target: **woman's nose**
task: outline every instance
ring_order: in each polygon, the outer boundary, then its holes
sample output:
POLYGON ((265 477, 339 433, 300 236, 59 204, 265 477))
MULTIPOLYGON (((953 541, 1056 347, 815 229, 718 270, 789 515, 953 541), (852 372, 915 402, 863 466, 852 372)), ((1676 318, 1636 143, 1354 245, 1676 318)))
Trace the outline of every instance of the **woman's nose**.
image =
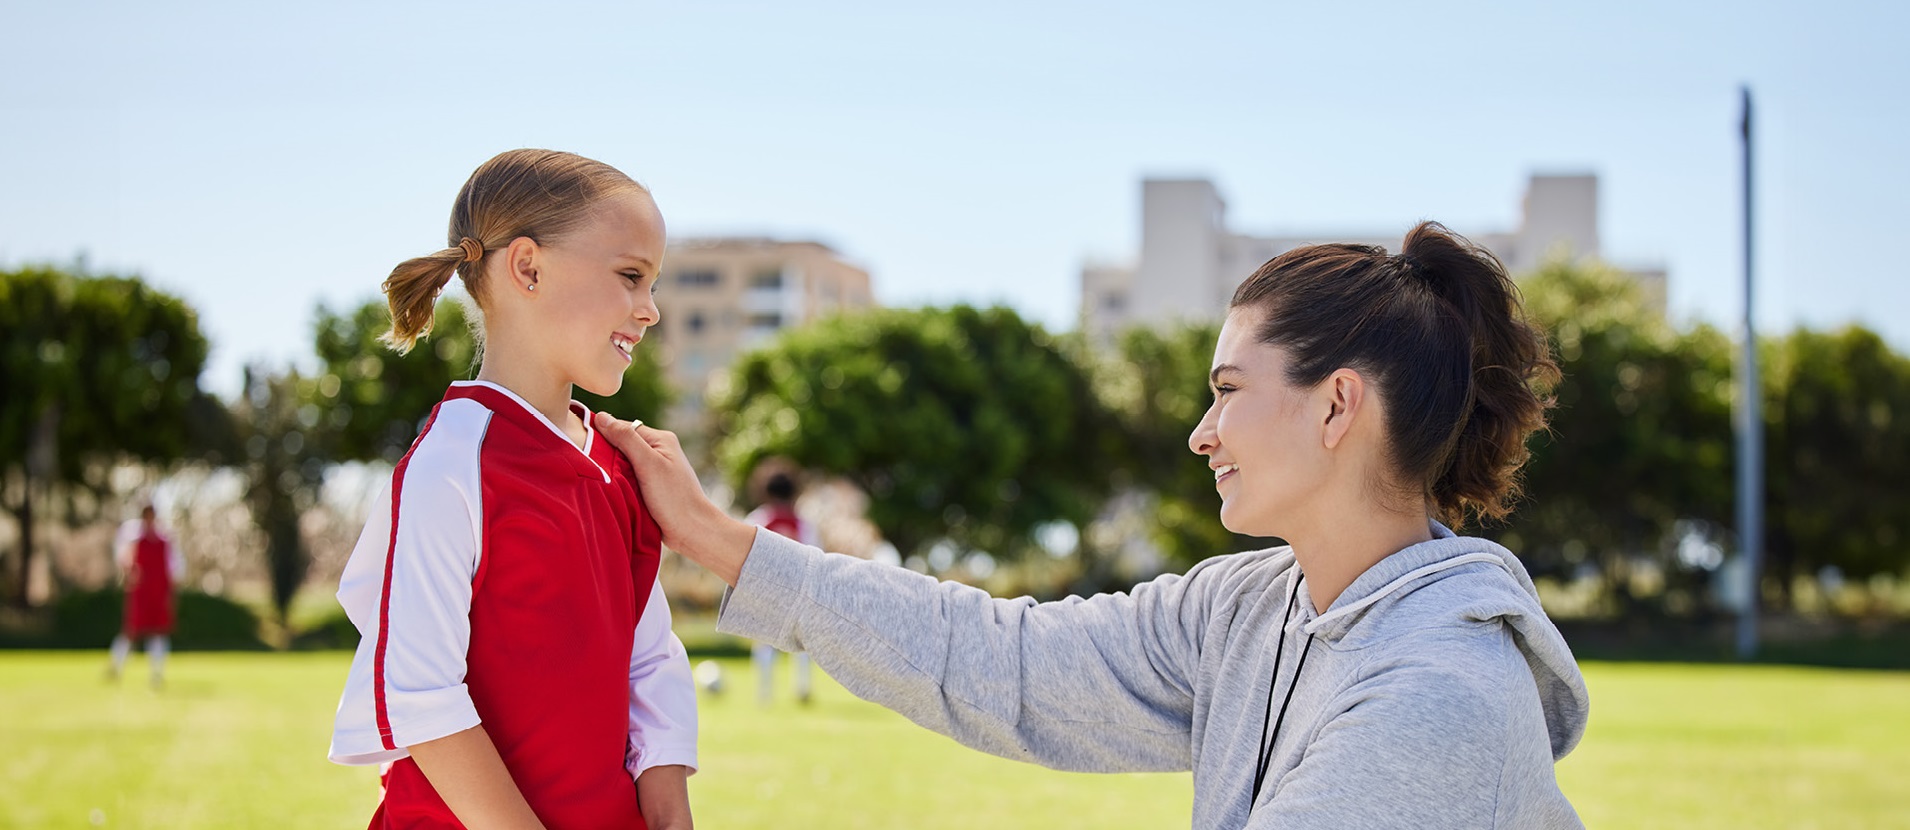
POLYGON ((1190 435, 1188 443, 1189 449, 1196 454, 1210 456, 1219 443, 1214 428, 1214 409, 1210 407, 1190 435))

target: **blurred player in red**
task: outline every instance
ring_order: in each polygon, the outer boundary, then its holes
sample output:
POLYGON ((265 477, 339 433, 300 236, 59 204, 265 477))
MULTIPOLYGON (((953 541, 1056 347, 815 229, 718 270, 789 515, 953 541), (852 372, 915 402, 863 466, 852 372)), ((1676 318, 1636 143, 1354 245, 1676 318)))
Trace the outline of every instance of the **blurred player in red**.
MULTIPOLYGON (((790 474, 778 471, 772 474, 765 483, 765 502, 747 517, 747 521, 803 544, 818 545, 814 525, 800 517, 794 507, 798 489, 790 474)), ((752 661, 758 677, 759 703, 766 706, 770 703, 773 687, 772 676, 777 649, 765 643, 757 642, 752 645, 752 661)), ((811 700, 811 661, 805 652, 791 654, 797 701, 806 704, 811 700)))
POLYGON ((117 679, 130 652, 133 638, 145 637, 153 688, 163 685, 164 662, 169 651, 169 638, 174 625, 174 588, 184 574, 184 560, 177 547, 158 529, 155 507, 145 504, 138 519, 123 523, 115 547, 115 561, 124 578, 125 598, 122 632, 111 642, 109 679, 117 679))

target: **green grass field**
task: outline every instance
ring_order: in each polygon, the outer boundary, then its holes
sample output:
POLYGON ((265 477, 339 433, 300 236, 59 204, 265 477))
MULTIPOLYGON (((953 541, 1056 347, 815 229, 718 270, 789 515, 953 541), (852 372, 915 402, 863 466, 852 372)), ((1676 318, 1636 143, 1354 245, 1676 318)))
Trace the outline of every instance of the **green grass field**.
MULTIPOLYGON (((118 686, 103 682, 101 653, 0 652, 0 828, 335 828, 363 826, 376 796, 374 771, 330 765, 324 759, 332 709, 350 656, 343 653, 190 653, 174 656, 164 692, 148 690, 139 656, 118 686)), ((1910 828, 1910 673, 1687 665, 1591 664, 1586 667, 1594 701, 1591 733, 1559 769, 1560 781, 1590 826, 1618 828, 1910 828)), ((785 695, 767 710, 755 705, 753 678, 744 661, 725 661, 730 690, 703 706, 702 771, 691 782, 701 828, 1149 828, 1186 826, 1191 796, 1188 775, 1094 776, 1051 772, 974 753, 849 695, 820 676, 816 703, 800 708, 785 695)))

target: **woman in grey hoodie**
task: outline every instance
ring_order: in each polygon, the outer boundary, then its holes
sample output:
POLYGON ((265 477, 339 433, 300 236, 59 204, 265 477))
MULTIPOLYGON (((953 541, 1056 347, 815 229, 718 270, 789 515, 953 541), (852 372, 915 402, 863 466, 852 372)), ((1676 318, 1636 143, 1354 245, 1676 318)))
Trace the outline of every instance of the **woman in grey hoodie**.
POLYGON ((1216 400, 1189 440, 1214 471, 1225 525, 1238 533, 1285 538, 1291 546, 1216 557, 1122 593, 1036 604, 801 545, 736 521, 706 500, 673 434, 601 417, 597 426, 629 456, 667 544, 731 583, 718 628, 810 655, 849 690, 979 750, 1060 769, 1103 772, 1193 770, 1195 828, 1548 828, 1581 826, 1555 780, 1553 762, 1572 750, 1585 728, 1589 699, 1571 652, 1540 606, 1530 578, 1513 554, 1487 540, 1453 535, 1446 525, 1506 514, 1527 436, 1543 425, 1543 390, 1557 375, 1542 333, 1525 320, 1513 285, 1491 254, 1431 222, 1412 229, 1397 257, 1369 246, 1319 244, 1273 258, 1238 287, 1220 335, 1210 379, 1216 400))

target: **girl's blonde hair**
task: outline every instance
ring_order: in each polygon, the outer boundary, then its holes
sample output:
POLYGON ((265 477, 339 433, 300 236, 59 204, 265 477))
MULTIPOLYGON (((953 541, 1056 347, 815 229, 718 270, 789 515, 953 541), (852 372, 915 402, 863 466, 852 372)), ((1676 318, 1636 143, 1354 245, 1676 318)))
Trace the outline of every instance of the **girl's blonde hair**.
POLYGON ((392 319, 392 329, 380 339, 403 354, 432 329, 435 300, 454 274, 461 276, 472 299, 482 307, 483 264, 488 255, 522 236, 547 245, 582 223, 603 198, 631 190, 648 193, 641 185, 607 164, 566 152, 522 148, 502 153, 481 164, 462 187, 453 206, 445 250, 401 262, 383 283, 392 319))

